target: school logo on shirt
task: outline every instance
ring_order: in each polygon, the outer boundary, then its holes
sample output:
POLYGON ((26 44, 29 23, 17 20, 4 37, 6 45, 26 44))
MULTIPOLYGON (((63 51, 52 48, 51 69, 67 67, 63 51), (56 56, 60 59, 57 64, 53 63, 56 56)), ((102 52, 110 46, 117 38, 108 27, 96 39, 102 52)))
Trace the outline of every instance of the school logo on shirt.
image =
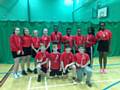
POLYGON ((55 64, 58 60, 59 58, 59 55, 57 54, 55 60, 55 64))
POLYGON ((55 40, 58 40, 59 36, 57 33, 55 36, 55 40))
POLYGON ((44 37, 44 40, 47 40, 47 37, 44 37))

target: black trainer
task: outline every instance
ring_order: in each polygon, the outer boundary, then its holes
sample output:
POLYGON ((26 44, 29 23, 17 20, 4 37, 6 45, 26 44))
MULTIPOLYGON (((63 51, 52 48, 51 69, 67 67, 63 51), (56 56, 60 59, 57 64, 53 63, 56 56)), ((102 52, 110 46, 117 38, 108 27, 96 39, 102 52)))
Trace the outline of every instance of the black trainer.
POLYGON ((73 83, 75 86, 77 83, 76 78, 74 77, 72 77, 73 83))
POLYGON ((24 70, 22 70, 22 75, 27 75, 26 71, 24 70))
POLYGON ((33 71, 29 68, 28 67, 27 72, 32 73, 33 71))
POLYGON ((86 84, 90 87, 92 87, 92 85, 90 81, 86 81, 86 84))
POLYGON ((34 72, 34 74, 37 74, 37 69, 35 67, 34 72))
POLYGON ((37 82, 41 82, 41 75, 38 75, 37 82))

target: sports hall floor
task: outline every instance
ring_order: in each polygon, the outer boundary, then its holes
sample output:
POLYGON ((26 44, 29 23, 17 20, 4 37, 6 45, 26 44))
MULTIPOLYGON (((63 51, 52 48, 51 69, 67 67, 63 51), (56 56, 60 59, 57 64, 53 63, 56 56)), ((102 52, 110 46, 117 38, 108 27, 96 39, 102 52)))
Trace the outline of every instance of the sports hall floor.
MULTIPOLYGON (((108 73, 106 74, 100 74, 99 71, 98 58, 94 58, 94 64, 93 71, 92 82, 93 84, 91 88, 89 88, 85 83, 85 79, 83 82, 76 84, 78 85, 73 85, 72 81, 70 77, 67 79, 60 79, 54 78, 56 79, 50 79, 46 77, 41 80, 43 81, 39 83, 36 81, 37 75, 33 74, 29 74, 28 76, 24 76, 18 79, 14 79, 12 75, 13 74, 10 74, 5 82, 0 88, 0 90, 120 90, 120 57, 109 57, 108 60, 108 64, 107 69, 108 67, 108 73)), ((0 79, 2 79, 8 70, 12 65, 8 64, 0 64, 0 79)), ((71 74, 68 75, 71 76, 71 74)))

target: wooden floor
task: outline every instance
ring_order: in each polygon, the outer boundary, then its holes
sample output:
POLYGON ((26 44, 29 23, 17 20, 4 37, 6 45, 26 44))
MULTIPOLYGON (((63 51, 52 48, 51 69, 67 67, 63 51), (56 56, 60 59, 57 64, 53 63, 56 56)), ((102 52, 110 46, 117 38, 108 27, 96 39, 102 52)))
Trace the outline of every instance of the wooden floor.
MULTIPOLYGON (((108 61, 108 65, 107 67, 109 71, 107 74, 100 74, 99 71, 98 58, 95 58, 94 61, 93 73, 92 80, 93 85, 90 89, 85 83, 85 79, 83 82, 76 85, 73 85, 72 80, 71 80, 69 76, 69 78, 64 80, 65 79, 54 79, 44 78, 43 77, 42 82, 39 83, 36 81, 37 75, 31 74, 27 75, 29 76, 24 76, 18 79, 14 79, 12 75, 12 74, 9 76, 7 80, 4 84, 0 89, 1 90, 102 90, 107 87, 110 86, 110 89, 109 90, 120 90, 119 87, 120 87, 120 83, 116 83, 114 86, 114 83, 120 80, 120 57, 110 57, 108 61)), ((0 78, 1 76, 0 80, 3 76, 5 74, 1 72, 6 72, 11 65, 0 64, 0 78), (2 65, 2 69, 1 67, 2 65)), ((104 90, 108 90, 109 89, 106 89, 104 90)))

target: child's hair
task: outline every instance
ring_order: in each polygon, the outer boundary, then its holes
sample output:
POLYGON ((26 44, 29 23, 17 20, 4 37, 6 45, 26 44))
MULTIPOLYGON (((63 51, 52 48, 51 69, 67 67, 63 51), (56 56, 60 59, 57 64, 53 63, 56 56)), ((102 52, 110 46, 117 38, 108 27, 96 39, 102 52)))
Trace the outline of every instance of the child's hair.
POLYGON ((23 35, 25 35, 25 30, 29 28, 24 27, 26 28, 23 28, 23 35))
POLYGON ((40 43, 40 46, 45 46, 45 44, 44 43, 40 43))
POLYGON ((57 45, 58 43, 57 39, 56 41, 55 39, 52 43, 53 45, 57 45))
POLYGON ((78 45, 78 48, 82 48, 85 49, 85 46, 84 45, 80 45, 79 47, 78 45))
POLYGON ((71 30, 71 28, 67 28, 66 31, 71 30))
POLYGON ((68 44, 67 43, 66 48, 70 48, 70 45, 68 44))
POLYGON ((95 35, 95 31, 94 27, 89 27, 88 30, 90 29, 91 30, 91 34, 94 35, 95 35))
POLYGON ((105 22, 100 22, 99 25, 104 25, 105 27, 105 22))
POLYGON ((15 34, 15 32, 16 28, 17 28, 19 27, 15 27, 13 31, 13 34, 15 34))

